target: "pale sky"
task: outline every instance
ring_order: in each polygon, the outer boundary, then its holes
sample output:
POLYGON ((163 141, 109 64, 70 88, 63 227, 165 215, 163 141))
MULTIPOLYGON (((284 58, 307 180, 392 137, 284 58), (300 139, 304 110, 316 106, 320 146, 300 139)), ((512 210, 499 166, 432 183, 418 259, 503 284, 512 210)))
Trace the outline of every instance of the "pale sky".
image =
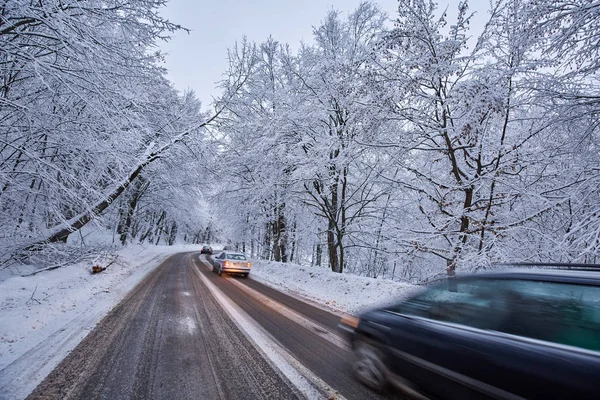
MULTIPOLYGON (((162 13, 166 18, 191 30, 189 34, 181 32, 174 34, 170 42, 159 45, 162 51, 168 53, 166 59, 166 67, 169 71, 168 76, 178 90, 193 89, 205 108, 218 93, 214 84, 220 80, 227 66, 226 57, 227 48, 231 47, 245 35, 251 41, 262 42, 270 35, 281 43, 289 43, 295 50, 301 41, 312 43, 312 26, 318 26, 329 10, 336 9, 346 15, 357 7, 361 0, 305 0, 301 1, 281 0, 170 0, 167 6, 162 13)), ((397 0, 380 0, 375 2, 390 16, 395 16, 397 11, 397 0)), ((439 7, 445 7, 450 3, 449 11, 456 9, 457 0, 438 0, 439 7)), ((471 10, 478 3, 487 3, 487 0, 471 0, 471 10)))

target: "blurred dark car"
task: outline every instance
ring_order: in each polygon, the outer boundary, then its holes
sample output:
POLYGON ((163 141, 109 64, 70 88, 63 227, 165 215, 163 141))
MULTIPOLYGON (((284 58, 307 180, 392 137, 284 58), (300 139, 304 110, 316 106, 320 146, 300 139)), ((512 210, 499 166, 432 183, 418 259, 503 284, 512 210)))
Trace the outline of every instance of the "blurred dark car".
POLYGON ((212 253, 212 248, 209 246, 203 246, 201 250, 201 254, 207 254, 211 255, 212 253))
POLYGON ((361 382, 377 390, 395 388, 416 398, 467 399, 495 398, 506 399, 600 399, 600 272, 562 271, 543 270, 538 272, 504 272, 454 278, 450 290, 448 281, 432 287, 402 303, 368 312, 358 318, 345 316, 339 326, 349 335, 356 358, 353 364, 354 373, 361 382))

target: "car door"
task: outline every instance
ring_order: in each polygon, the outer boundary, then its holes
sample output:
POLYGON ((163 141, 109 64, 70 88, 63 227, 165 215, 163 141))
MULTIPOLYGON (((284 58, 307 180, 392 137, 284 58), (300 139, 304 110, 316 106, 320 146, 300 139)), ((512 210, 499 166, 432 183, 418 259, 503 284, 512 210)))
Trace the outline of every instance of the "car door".
POLYGON ((224 259, 225 255, 225 253, 223 252, 219 254, 215 259, 214 265, 219 269, 221 269, 222 265, 222 260, 224 259))
POLYGON ((425 292, 407 302, 387 309, 394 316, 389 335, 391 352, 391 368, 397 375, 410 381, 433 395, 451 399, 478 399, 488 396, 499 396, 510 397, 510 394, 498 393, 497 389, 479 379, 488 373, 482 360, 483 354, 480 349, 486 348, 486 333, 483 329, 466 326, 466 321, 470 319, 473 324, 481 327, 494 323, 485 318, 487 309, 491 306, 491 300, 482 299, 469 293, 450 292, 440 286, 425 292))
POLYGON ((556 282, 527 279, 504 279, 495 282, 495 290, 505 294, 507 308, 510 312, 494 334, 505 359, 503 363, 492 357, 491 363, 495 370, 488 378, 499 386, 509 386, 513 392, 527 398, 536 399, 559 398, 588 399, 597 399, 600 393, 600 287, 569 282, 556 282))

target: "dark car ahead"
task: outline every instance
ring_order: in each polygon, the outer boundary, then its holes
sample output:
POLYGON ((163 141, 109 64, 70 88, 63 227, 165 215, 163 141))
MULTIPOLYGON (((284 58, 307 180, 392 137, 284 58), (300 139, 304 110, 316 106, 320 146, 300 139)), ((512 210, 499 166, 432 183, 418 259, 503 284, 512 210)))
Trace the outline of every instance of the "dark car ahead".
POLYGON ((203 246, 201 250, 201 254, 207 254, 212 255, 212 248, 209 246, 205 246, 207 245, 203 246))
POLYGON ((538 272, 506 272, 454 278, 451 291, 445 281, 399 304, 369 312, 359 318, 345 317, 340 326, 349 333, 356 358, 352 368, 359 380, 377 390, 394 387, 417 398, 466 399, 496 398, 505 399, 600 399, 600 272, 556 271, 545 270, 538 272))

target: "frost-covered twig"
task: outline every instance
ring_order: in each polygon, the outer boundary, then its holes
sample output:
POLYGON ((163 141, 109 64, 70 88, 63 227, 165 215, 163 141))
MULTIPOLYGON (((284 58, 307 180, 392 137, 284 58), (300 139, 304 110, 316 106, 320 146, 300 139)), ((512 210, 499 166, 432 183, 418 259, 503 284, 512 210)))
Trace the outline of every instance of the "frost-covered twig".
POLYGON ((34 296, 36 292, 38 285, 36 285, 32 294, 30 298, 26 303, 27 305, 31 305, 29 304, 35 302, 38 304, 40 304, 42 303, 38 300, 34 298, 34 296))

